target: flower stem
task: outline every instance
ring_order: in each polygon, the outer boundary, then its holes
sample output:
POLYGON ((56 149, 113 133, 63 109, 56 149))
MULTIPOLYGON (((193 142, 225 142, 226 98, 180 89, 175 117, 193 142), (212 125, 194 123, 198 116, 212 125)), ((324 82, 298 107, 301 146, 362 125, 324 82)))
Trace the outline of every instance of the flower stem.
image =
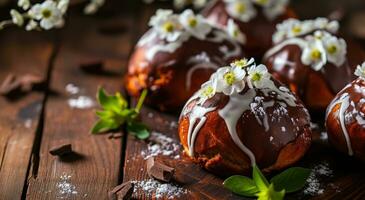
POLYGON ((147 95, 147 89, 144 89, 141 94, 139 98, 138 102, 135 108, 135 110, 139 113, 145 99, 147 95))

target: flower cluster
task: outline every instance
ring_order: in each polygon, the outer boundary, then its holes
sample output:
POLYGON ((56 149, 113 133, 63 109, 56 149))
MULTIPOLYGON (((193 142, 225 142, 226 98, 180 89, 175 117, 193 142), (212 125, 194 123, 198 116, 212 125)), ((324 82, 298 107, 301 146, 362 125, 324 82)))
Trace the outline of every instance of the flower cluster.
MULTIPOLYGON (((213 28, 218 28, 208 23, 208 22, 202 15, 196 14, 190 9, 184 11, 180 14, 174 14, 172 10, 159 9, 154 16, 151 17, 149 24, 152 28, 152 29, 156 31, 159 38, 167 41, 168 42, 174 42, 179 40, 179 39, 183 40, 192 36, 200 40, 205 40, 213 28)), ((228 36, 234 40, 243 44, 246 42, 246 38, 244 34, 240 31, 239 27, 230 19, 225 30, 228 36)))
POLYGON ((263 12, 266 17, 271 20, 275 19, 278 16, 284 12, 288 3, 288 0, 224 0, 226 7, 227 12, 233 17, 241 21, 246 22, 250 21, 253 18, 257 15, 257 12, 255 8, 255 5, 259 6, 263 8, 263 12))
POLYGON ((355 75, 359 76, 360 78, 365 79, 365 62, 363 62, 362 65, 358 65, 356 70, 355 71, 355 75))
POLYGON ((335 33, 339 30, 339 25, 338 21, 330 21, 326 18, 317 18, 313 20, 306 20, 302 21, 295 19, 288 19, 281 23, 276 26, 277 31, 274 33, 273 37, 273 41, 274 43, 278 43, 286 39, 291 38, 297 37, 312 33, 316 30, 323 30, 327 31, 331 33, 335 33))
POLYGON ((230 64, 230 66, 221 67, 214 73, 213 73, 208 81, 202 85, 200 90, 198 91, 200 99, 199 100, 199 104, 203 104, 206 100, 212 97, 217 93, 222 93, 226 95, 230 95, 237 94, 244 90, 247 84, 247 88, 264 88, 268 86, 268 81, 270 81, 271 76, 266 67, 261 64, 256 66, 255 62, 253 58, 249 59, 244 59, 238 60, 230 64))
MULTIPOLYGON (((186 7, 191 6, 196 9, 200 9, 204 7, 209 1, 210 0, 173 0, 173 2, 174 8, 178 9, 182 9, 186 7)), ((156 0, 143 0, 144 2, 149 4, 155 1, 156 0)), ((167 1, 165 0, 159 0, 162 1, 167 1)))
MULTIPOLYGON (((27 31, 36 30, 48 30, 54 28, 60 28, 64 26, 64 17, 68 9, 69 5, 69 0, 46 0, 40 3, 31 4, 30 0, 18 0, 17 5, 21 11, 14 9, 10 10, 11 20, 7 20, 0 22, 0 30, 7 26, 12 25, 16 25, 20 27, 24 25, 27 31)), ((89 4, 84 9, 85 14, 90 14, 95 13, 98 8, 104 4, 104 0, 91 0, 89 4)))

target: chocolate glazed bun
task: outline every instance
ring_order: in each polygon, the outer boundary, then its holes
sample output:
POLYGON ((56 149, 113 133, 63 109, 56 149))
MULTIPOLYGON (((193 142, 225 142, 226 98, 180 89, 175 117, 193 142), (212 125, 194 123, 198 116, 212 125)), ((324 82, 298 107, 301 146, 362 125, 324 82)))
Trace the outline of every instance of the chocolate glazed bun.
POLYGON ((229 62, 242 56, 243 52, 238 42, 222 29, 214 27, 205 22, 201 16, 193 14, 191 10, 187 10, 180 15, 173 14, 169 11, 163 11, 159 10, 154 18, 159 17, 163 28, 174 25, 176 30, 180 26, 179 32, 180 36, 175 40, 169 41, 165 38, 161 38, 158 28, 159 24, 151 28, 140 40, 131 56, 128 67, 128 72, 125 78, 125 85, 130 95, 137 97, 143 89, 148 89, 149 94, 146 100, 147 104, 158 108, 163 111, 178 111, 192 94, 198 90, 201 84, 209 79, 210 75, 221 65, 229 62), (202 25, 196 32, 183 27, 182 22, 183 15, 188 20, 195 20, 190 22, 197 27, 202 25), (170 12, 165 16, 159 16, 162 12, 170 12), (180 20, 172 21, 174 17, 180 20))
POLYGON ((212 76, 210 81, 204 84, 201 89, 188 101, 181 114, 179 122, 179 136, 185 152, 194 162, 198 163, 207 170, 220 176, 226 176, 236 174, 242 174, 246 175, 250 173, 252 165, 256 164, 267 173, 285 168, 298 161, 309 149, 311 142, 311 134, 309 114, 300 101, 285 87, 271 77, 264 65, 239 65, 232 64, 232 68, 227 67, 221 68, 212 76), (224 81, 229 82, 235 80, 231 87, 236 87, 234 91, 227 89, 228 85, 224 86, 224 81), (243 66, 246 75, 240 76, 236 66, 243 66), (239 86, 239 81, 243 82, 243 86, 239 86))
POLYGON ((360 77, 356 79, 339 92, 327 108, 326 125, 329 141, 333 146, 341 152, 346 153, 359 159, 365 162, 365 63, 361 66, 359 66, 356 72, 360 77))
POLYGON ((336 37, 332 33, 336 32, 338 28, 338 22, 334 21, 330 22, 324 18, 318 18, 314 20, 301 21, 289 19, 278 26, 278 31, 274 34, 273 38, 276 44, 265 54, 263 62, 269 69, 273 76, 286 85, 296 94, 298 95, 310 111, 315 112, 323 112, 331 101, 337 92, 341 90, 344 86, 352 80, 353 76, 350 71, 352 71, 347 59, 347 46, 345 41, 341 38, 336 37))
MULTIPOLYGON (((295 18, 296 16, 293 11, 289 8, 287 6, 288 1, 284 0, 284 1, 281 0, 265 1, 273 5, 265 7, 257 4, 254 4, 252 0, 253 6, 246 7, 245 9, 253 9, 256 14, 251 19, 243 21, 238 17, 233 16, 229 14, 228 9, 228 1, 222 0, 215 0, 202 11, 202 14, 207 17, 208 20, 219 25, 226 26, 229 20, 229 19, 233 19, 235 23, 239 26, 240 30, 245 34, 247 39, 247 43, 243 47, 247 54, 252 57, 261 58, 267 49, 268 49, 272 46, 271 35, 275 32, 275 28, 276 24, 281 22, 286 19, 291 18, 295 18), (268 14, 264 13, 264 9, 271 10, 272 14, 268 14)), ((240 1, 238 0, 235 2, 240 3, 240 1)), ((230 1, 233 3, 236 1, 230 1)))

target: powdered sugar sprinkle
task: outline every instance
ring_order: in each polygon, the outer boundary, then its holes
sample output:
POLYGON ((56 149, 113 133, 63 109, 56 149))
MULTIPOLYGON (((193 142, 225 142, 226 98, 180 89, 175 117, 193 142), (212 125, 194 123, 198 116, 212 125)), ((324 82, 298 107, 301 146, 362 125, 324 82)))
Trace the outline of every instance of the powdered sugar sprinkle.
POLYGON ((145 160, 151 157, 157 156, 158 155, 169 156, 175 159, 181 158, 180 157, 180 155, 179 155, 181 147, 177 141, 161 133, 156 132, 152 132, 150 138, 149 137, 149 142, 147 146, 147 149, 142 151, 141 155, 145 160))
POLYGON ((322 162, 314 167, 312 170, 310 175, 307 180, 307 186, 304 190, 304 194, 310 195, 313 196, 319 195, 324 193, 324 188, 322 184, 321 186, 320 179, 320 178, 333 176, 331 175, 333 174, 333 170, 329 168, 329 164, 326 162, 322 162))
POLYGON ((169 183, 161 183, 157 181, 152 179, 147 179, 149 180, 137 181, 130 181, 135 184, 134 191, 134 193, 141 192, 143 192, 146 196, 152 198, 153 194, 156 199, 164 198, 163 197, 170 199, 174 199, 184 194, 187 194, 188 191, 185 189, 176 185, 169 183))
POLYGON ((77 195, 78 193, 75 186, 70 182, 71 177, 72 176, 65 173, 64 173, 60 176, 60 180, 57 184, 58 192, 57 198, 62 199, 67 199, 74 195, 77 195))

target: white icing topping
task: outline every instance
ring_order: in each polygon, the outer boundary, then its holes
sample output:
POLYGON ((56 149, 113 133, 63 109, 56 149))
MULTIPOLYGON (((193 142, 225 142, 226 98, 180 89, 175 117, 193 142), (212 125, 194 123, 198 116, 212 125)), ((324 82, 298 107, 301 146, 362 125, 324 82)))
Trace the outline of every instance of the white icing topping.
POLYGON ((338 112, 339 119, 342 131, 344 135, 347 146, 348 152, 348 153, 351 157, 353 154, 353 152, 349 135, 346 127, 345 120, 345 112, 348 107, 350 106, 349 97, 348 93, 343 93, 340 98, 334 102, 332 102, 330 107, 328 108, 326 118, 327 118, 329 114, 333 109, 336 105, 340 104, 340 108, 338 112))
POLYGON ((237 146, 249 157, 252 167, 256 163, 254 154, 243 144, 238 135, 236 129, 238 120, 242 115, 244 112, 250 109, 250 105, 256 95, 256 93, 254 89, 249 89, 244 95, 236 94, 231 95, 229 101, 226 106, 222 109, 218 111, 219 115, 223 118, 225 122, 232 139, 237 146))
POLYGON ((199 131, 204 124, 206 120, 205 114, 214 110, 216 109, 214 108, 205 108, 201 106, 196 106, 192 111, 190 114, 189 119, 188 141, 189 156, 194 156, 194 146, 196 137, 199 131), (198 124, 196 126, 195 123, 199 120, 198 124))

